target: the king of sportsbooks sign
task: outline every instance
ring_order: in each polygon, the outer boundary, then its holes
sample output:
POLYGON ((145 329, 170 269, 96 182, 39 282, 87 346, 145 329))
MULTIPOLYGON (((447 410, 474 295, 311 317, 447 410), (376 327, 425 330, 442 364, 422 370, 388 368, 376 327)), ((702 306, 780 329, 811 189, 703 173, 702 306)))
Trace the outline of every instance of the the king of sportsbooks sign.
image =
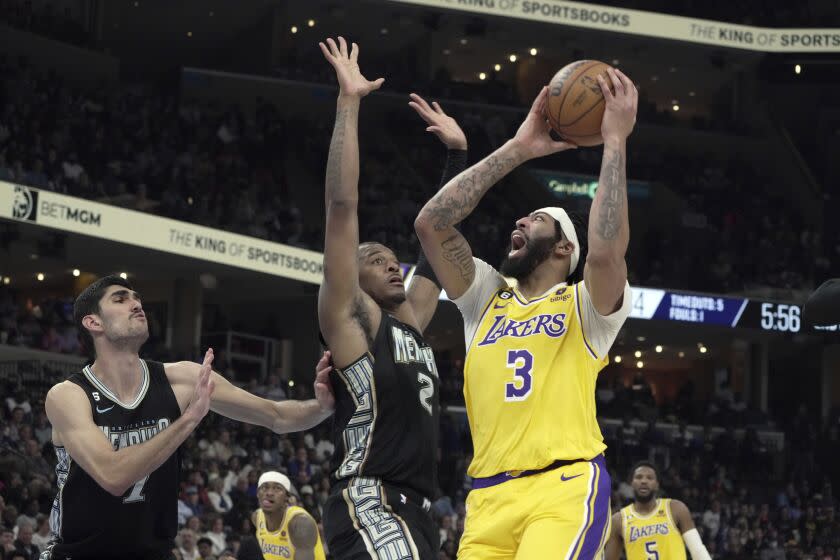
POLYGON ((840 28, 766 28, 732 24, 708 20, 675 16, 665 14, 560 0, 389 0, 391 1, 437 8, 454 9, 473 13, 513 18, 652 37, 764 52, 840 52, 840 28))
POLYGON ((323 254, 192 224, 6 182, 0 181, 0 218, 15 220, 146 248, 238 267, 317 284, 321 283, 323 275, 323 254))

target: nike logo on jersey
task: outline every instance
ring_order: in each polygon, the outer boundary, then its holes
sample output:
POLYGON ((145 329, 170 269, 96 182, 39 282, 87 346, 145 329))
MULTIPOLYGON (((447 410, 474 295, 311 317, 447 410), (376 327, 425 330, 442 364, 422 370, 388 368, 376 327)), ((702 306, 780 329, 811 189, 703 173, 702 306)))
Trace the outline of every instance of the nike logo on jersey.
POLYGON ((506 307, 509 303, 510 302, 504 302, 506 303, 498 304, 499 303, 494 304, 494 309, 501 309, 506 307))
POLYGON ((100 408, 97 404, 96 409, 98 413, 105 413, 109 411, 115 407, 115 405, 111 405, 110 407, 106 408, 100 408))
POLYGON ((561 481, 565 482, 579 477, 584 475, 581 474, 569 477, 566 477, 565 474, 561 474, 561 481))

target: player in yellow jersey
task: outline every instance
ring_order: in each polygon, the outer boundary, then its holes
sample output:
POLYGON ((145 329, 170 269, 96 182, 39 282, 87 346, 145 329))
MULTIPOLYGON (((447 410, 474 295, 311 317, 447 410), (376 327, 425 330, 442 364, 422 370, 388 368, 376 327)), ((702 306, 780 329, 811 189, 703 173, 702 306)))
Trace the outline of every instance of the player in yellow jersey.
POLYGON ((592 203, 588 228, 589 250, 584 258, 583 235, 562 208, 542 208, 518 220, 511 237, 511 247, 500 272, 473 256, 470 246, 454 226, 469 215, 489 188, 523 162, 574 147, 551 139, 545 113, 547 87, 540 92, 514 138, 479 163, 455 177, 424 206, 414 224, 423 248, 443 288, 458 306, 464 318, 466 349, 464 392, 475 454, 467 473, 474 479, 458 556, 460 560, 531 559, 592 560, 602 554, 610 519, 610 479, 602 456, 605 447, 596 418, 595 389, 597 374, 608 361, 607 353, 630 311, 631 302, 625 255, 629 240, 625 162, 626 140, 634 127, 638 94, 632 82, 619 71, 608 70, 614 94, 601 76, 598 81, 607 103, 602 124, 604 148, 599 187, 592 203), (509 288, 503 276, 516 278, 517 287, 509 288))
POLYGON ((681 501, 657 497, 659 489, 658 474, 654 465, 648 462, 640 462, 633 468, 631 483, 634 494, 634 502, 613 515, 610 539, 606 548, 606 560, 619 560, 623 543, 626 560, 686 560, 686 546, 693 560, 711 560, 709 553, 703 544, 687 506, 681 501))
POLYGON ((260 508, 253 513, 251 519, 256 531, 256 537, 265 560, 325 560, 325 554, 316 522, 304 509, 287 503, 291 485, 287 476, 274 470, 262 474, 258 481, 257 496, 260 508))

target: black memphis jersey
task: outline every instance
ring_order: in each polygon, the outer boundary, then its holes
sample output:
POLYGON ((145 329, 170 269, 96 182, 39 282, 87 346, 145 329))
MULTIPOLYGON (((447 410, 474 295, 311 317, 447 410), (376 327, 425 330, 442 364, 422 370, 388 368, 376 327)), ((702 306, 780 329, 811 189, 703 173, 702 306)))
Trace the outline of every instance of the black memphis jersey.
POLYGON ((371 350, 347 368, 331 373, 336 402, 333 428, 334 454, 332 464, 333 479, 340 480, 360 476, 380 478, 384 483, 409 489, 432 498, 436 484, 436 464, 439 421, 439 378, 432 350, 416 330, 383 312, 381 322, 371 350))
MULTIPOLYGON (((170 559, 177 528, 177 506, 179 483, 179 453, 175 453, 146 478, 138 481, 120 497, 112 496, 75 462, 64 447, 56 447, 58 462, 56 470, 59 491, 53 505, 50 521, 53 541, 43 557, 55 560, 73 560, 118 558, 170 559)), ((99 381, 88 366, 68 379, 82 388, 89 398, 94 423, 99 426, 116 449, 141 443, 156 435, 180 417, 180 409, 161 363, 141 360, 143 379, 140 392, 134 402, 121 405, 111 391, 99 381)))

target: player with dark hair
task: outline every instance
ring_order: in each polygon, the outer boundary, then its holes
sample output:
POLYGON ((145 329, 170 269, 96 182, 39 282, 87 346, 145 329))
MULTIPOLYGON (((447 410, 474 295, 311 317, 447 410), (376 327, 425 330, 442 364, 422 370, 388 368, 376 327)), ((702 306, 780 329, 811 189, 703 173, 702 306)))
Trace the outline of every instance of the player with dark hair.
MULTIPOLYGON (((324 280, 319 293, 319 324, 335 365, 336 411, 333 436, 336 450, 344 450, 334 455, 331 494, 324 508, 323 521, 330 554, 337 558, 438 559, 439 534, 428 512, 436 486, 439 383, 433 352, 421 336, 435 310, 440 291, 427 264, 420 263, 407 293, 395 252, 380 243, 359 243, 358 204, 359 161, 358 118, 361 99, 381 86, 382 80, 368 81, 357 66, 359 47, 340 38, 319 44, 324 55, 336 71, 339 87, 335 125, 330 145, 325 182, 326 227, 325 231, 324 280)), ((456 123, 441 111, 433 110, 418 96, 412 96, 412 106, 449 147, 466 148, 466 140, 456 123), (463 145, 446 142, 450 135, 463 138, 463 145)))
POLYGON ((334 401, 329 381, 328 353, 319 362, 315 385, 316 400, 271 402, 236 387, 211 369, 214 354, 209 348, 201 365, 192 362, 162 363, 141 359, 138 351, 150 335, 140 296, 125 279, 110 275, 91 284, 75 299, 74 318, 95 357, 94 362, 50 389, 45 402, 57 458, 56 473, 59 490, 50 517, 53 542, 40 558, 44 560, 76 560, 106 558, 169 559, 177 529, 177 503, 179 472, 178 448, 210 410, 237 420, 266 427, 280 434, 312 428, 333 413, 334 401))
POLYGON ((609 540, 606 549, 606 560, 619 560, 623 544, 626 560, 686 560, 686 546, 693 560, 711 560, 709 553, 703 544, 687 506, 682 501, 658 497, 659 487, 658 471, 652 463, 643 461, 636 464, 631 471, 631 484, 634 494, 634 502, 612 516, 612 526, 609 540))
POLYGON ((546 550, 558 557, 591 560, 602 554, 609 520, 610 481, 603 455, 605 449, 595 410, 595 382, 599 371, 608 363, 607 354, 631 308, 625 255, 629 241, 626 172, 626 140, 634 128, 638 95, 634 84, 619 71, 608 70, 613 91, 598 77, 606 106, 601 128, 604 144, 599 186, 590 210, 587 253, 582 252, 582 234, 564 209, 553 207, 538 209, 516 221, 508 254, 499 271, 473 256, 469 243, 454 227, 474 211, 485 192, 523 162, 574 147, 552 139, 546 117, 547 87, 540 92, 515 136, 492 154, 452 179, 423 207, 415 222, 416 233, 441 285, 463 313, 467 353, 464 371, 464 393, 475 453, 468 470, 473 488, 467 499, 467 517, 458 555, 460 559, 545 558, 546 550), (516 286, 509 286, 505 276, 515 278, 516 286))

